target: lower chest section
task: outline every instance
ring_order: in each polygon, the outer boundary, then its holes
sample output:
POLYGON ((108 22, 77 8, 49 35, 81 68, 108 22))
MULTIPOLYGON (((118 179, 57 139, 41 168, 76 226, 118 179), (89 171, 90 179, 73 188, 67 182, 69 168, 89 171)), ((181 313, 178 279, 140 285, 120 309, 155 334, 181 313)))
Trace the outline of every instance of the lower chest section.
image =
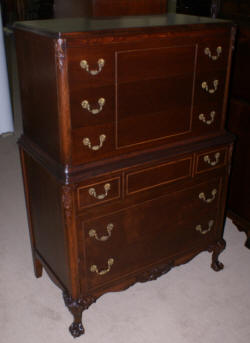
POLYGON ((77 194, 78 213, 77 220, 79 263, 79 272, 82 288, 86 293, 102 288, 109 287, 163 262, 174 260, 178 257, 183 256, 193 250, 204 250, 222 237, 222 231, 228 168, 228 147, 224 146, 213 149, 199 151, 181 156, 172 160, 164 161, 124 170, 113 175, 109 175, 78 185, 77 194))

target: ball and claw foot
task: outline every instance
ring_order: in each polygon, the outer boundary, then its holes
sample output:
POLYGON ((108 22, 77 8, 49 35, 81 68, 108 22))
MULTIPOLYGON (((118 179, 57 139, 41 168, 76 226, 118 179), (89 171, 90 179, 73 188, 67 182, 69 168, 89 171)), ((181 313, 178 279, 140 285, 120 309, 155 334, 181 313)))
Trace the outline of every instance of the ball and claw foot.
POLYGON ((217 260, 218 261, 214 261, 211 265, 211 268, 215 271, 217 272, 223 269, 224 267, 223 263, 221 263, 221 262, 217 260))
POLYGON ((224 267, 224 266, 218 259, 218 257, 223 250, 225 249, 226 245, 226 243, 224 239, 222 239, 219 241, 214 245, 208 248, 210 249, 208 249, 211 253, 212 251, 212 261, 211 268, 215 271, 217 272, 223 269, 224 267))
POLYGON ((82 324, 83 323, 77 323, 73 322, 69 328, 69 330, 71 334, 74 338, 76 338, 84 334, 85 332, 84 328, 82 324))

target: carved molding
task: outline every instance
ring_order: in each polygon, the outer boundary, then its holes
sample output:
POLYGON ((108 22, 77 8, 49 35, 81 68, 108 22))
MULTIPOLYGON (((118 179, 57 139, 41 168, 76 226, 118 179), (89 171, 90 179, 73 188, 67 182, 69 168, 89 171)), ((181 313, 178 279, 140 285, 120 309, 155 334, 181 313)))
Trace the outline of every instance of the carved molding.
POLYGON ((89 295, 78 299, 74 299, 70 296, 68 292, 64 291, 63 294, 64 301, 66 306, 67 306, 69 310, 73 315, 76 308, 78 311, 78 309, 82 311, 87 310, 90 306, 92 304, 95 302, 96 302, 96 298, 93 296, 89 295))
POLYGON ((73 192, 70 186, 63 186, 62 189, 62 202, 66 218, 68 219, 66 220, 71 220, 72 216, 73 206, 73 192))
POLYGON ((136 282, 144 282, 151 281, 155 280, 161 276, 167 273, 174 267, 174 264, 171 260, 171 262, 157 266, 148 271, 146 271, 141 274, 136 278, 136 282))
POLYGON ((56 54, 57 66, 60 71, 62 71, 64 65, 65 57, 65 40, 63 39, 58 39, 56 42, 56 54))

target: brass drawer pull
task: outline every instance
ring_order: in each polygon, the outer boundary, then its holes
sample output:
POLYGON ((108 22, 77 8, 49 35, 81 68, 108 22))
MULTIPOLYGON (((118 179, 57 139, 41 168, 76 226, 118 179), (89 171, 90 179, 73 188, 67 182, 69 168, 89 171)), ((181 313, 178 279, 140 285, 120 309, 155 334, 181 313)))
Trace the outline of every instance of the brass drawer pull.
POLYGON ((90 70, 89 67, 88 62, 85 60, 81 60, 80 64, 81 68, 85 70, 90 74, 94 76, 100 73, 102 70, 105 64, 105 60, 102 58, 100 58, 97 63, 98 65, 98 69, 96 70, 90 70))
POLYGON ((102 236, 99 238, 96 232, 96 230, 92 229, 89 231, 89 237, 93 237, 97 240, 103 242, 107 241, 111 236, 112 231, 114 227, 115 226, 111 223, 107 225, 107 229, 108 235, 104 236, 102 236))
POLYGON ((199 232, 204 235, 211 231, 212 228, 214 224, 214 220, 210 220, 208 223, 208 229, 204 230, 202 229, 202 225, 197 225, 195 228, 195 230, 199 232))
POLYGON ((90 270, 91 272, 95 272, 99 275, 101 276, 106 274, 110 271, 113 264, 114 264, 114 260, 113 258, 109 258, 108 261, 108 268, 105 270, 103 270, 99 271, 97 266, 96 265, 92 265, 90 268, 90 270))
POLYGON ((204 156, 204 162, 208 163, 209 165, 214 166, 218 164, 220 159, 220 153, 218 152, 214 155, 215 159, 214 161, 211 161, 210 157, 209 156, 209 155, 204 156))
POLYGON ((203 89, 207 92, 211 94, 213 94, 218 90, 219 82, 218 80, 214 80, 213 83, 213 88, 209 88, 209 87, 206 81, 202 82, 201 87, 202 85, 202 89, 203 89))
POLYGON ((209 115, 211 119, 207 120, 204 114, 202 112, 199 116, 199 120, 203 122, 208 125, 211 125, 214 121, 214 120, 216 113, 215 111, 211 111, 209 115))
POLYGON ((211 59, 214 61, 218 60, 220 56, 222 53, 222 47, 220 46, 218 46, 216 50, 217 54, 218 55, 212 55, 211 51, 207 46, 204 51, 205 55, 206 55, 211 59))
POLYGON ((108 193, 111 188, 111 185, 108 183, 107 182, 104 186, 105 193, 100 195, 97 195, 95 188, 90 188, 88 191, 89 195, 99 200, 102 200, 108 196, 108 193))
POLYGON ((92 146, 89 138, 87 137, 86 136, 83 140, 83 145, 88 147, 90 149, 94 151, 97 151, 101 149, 105 140, 106 140, 106 136, 105 134, 101 134, 99 137, 100 143, 101 144, 92 146))
POLYGON ((95 115, 96 114, 100 113, 102 110, 105 103, 105 99, 104 98, 100 98, 98 101, 99 106, 99 110, 98 108, 94 109, 91 109, 89 102, 86 100, 82 101, 81 105, 83 109, 85 109, 89 111, 90 112, 95 115))
POLYGON ((203 192, 199 194, 199 199, 203 200, 204 202, 209 203, 213 202, 216 196, 217 192, 216 188, 215 190, 214 188, 211 193, 212 197, 210 198, 206 198, 204 193, 203 192))

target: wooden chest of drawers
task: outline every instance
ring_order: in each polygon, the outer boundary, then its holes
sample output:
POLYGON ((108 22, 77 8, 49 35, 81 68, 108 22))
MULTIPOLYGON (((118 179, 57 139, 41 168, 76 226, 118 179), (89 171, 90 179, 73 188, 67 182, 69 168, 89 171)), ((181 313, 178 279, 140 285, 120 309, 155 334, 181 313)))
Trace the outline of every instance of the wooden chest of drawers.
POLYGON ((232 49, 236 29, 228 22, 180 15, 165 15, 111 20, 99 19, 56 20, 19 23, 16 27, 16 38, 22 97, 24 133, 19 142, 21 154, 35 270, 36 277, 42 276, 42 268, 46 269, 54 282, 63 290, 65 302, 75 319, 69 330, 75 338, 84 332, 80 314, 105 292, 123 290, 134 283, 155 279, 175 266, 188 261, 201 251, 212 251, 212 268, 217 271, 224 267, 217 259, 225 244, 223 237, 224 212, 233 138, 224 128, 232 49))

